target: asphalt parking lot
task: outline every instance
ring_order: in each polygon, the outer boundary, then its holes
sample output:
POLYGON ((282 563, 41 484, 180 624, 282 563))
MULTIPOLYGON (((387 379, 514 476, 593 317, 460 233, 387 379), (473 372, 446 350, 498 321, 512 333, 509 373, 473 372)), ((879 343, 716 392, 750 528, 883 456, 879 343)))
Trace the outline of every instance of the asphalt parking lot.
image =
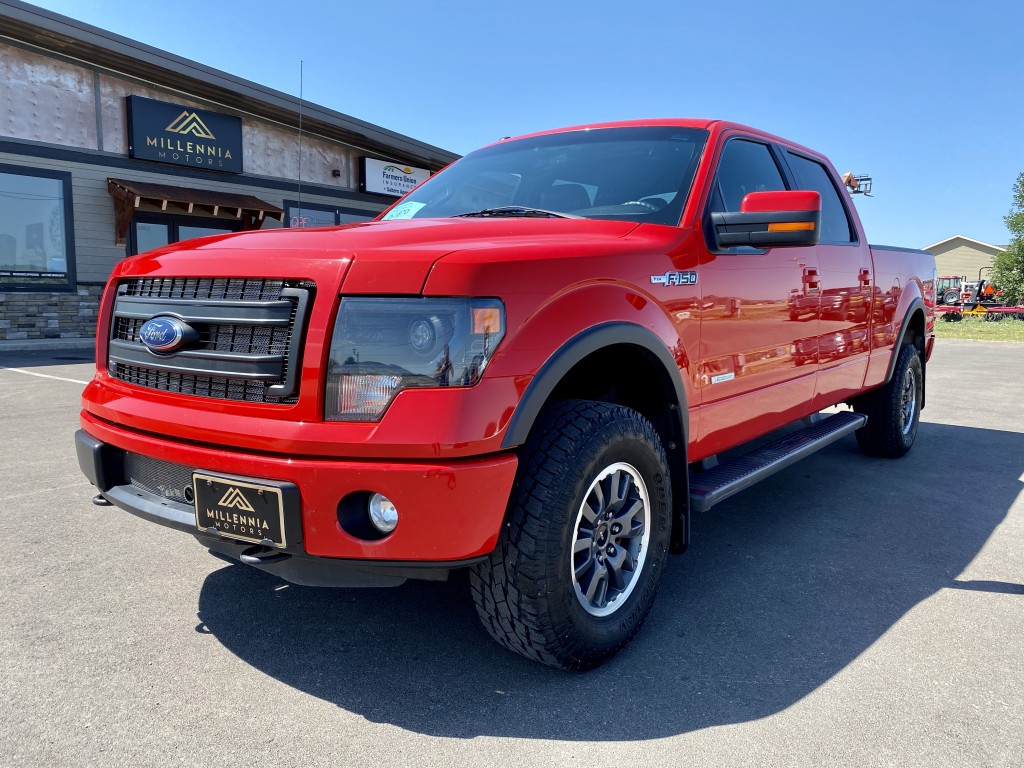
POLYGON ((621 655, 596 672, 575 676, 539 666, 498 648, 478 625, 464 580, 380 590, 331 591, 289 586, 255 570, 214 559, 190 537, 90 503, 92 489, 78 471, 73 444, 79 393, 93 366, 73 353, 0 354, 0 487, 3 590, 0 594, 0 766, 328 765, 431 766, 663 765, 677 766, 1022 766, 1024 755, 1024 345, 941 341, 928 371, 928 400, 916 448, 900 461, 862 457, 851 437, 721 505, 695 522, 691 552, 671 560, 652 614, 639 638, 621 655))

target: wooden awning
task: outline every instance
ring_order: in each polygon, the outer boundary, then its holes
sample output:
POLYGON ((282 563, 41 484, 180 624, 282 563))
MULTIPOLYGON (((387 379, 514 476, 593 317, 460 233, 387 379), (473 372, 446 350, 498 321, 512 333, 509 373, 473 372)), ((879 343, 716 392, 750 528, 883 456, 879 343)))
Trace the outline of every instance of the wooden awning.
POLYGON ((143 204, 148 204, 170 213, 206 213, 216 216, 228 215, 241 221, 243 230, 260 229, 266 219, 282 220, 284 211, 278 207, 252 196, 222 192, 108 178, 108 190, 115 202, 115 226, 116 246, 126 245, 128 229, 135 211, 143 204))

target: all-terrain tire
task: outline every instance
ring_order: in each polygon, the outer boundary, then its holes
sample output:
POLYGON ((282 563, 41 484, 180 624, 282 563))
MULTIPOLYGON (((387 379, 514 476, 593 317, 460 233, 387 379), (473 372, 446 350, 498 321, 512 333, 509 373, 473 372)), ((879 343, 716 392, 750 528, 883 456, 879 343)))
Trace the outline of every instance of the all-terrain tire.
POLYGON ((637 633, 653 602, 668 550, 671 528, 671 489, 666 456, 658 435, 648 420, 630 408, 590 401, 564 401, 545 408, 524 447, 507 520, 498 544, 488 559, 471 569, 470 584, 478 615, 492 637, 507 648, 548 665, 570 670, 586 670, 599 665, 623 648, 637 633), (606 575, 602 583, 600 572, 603 563, 606 575), (613 570, 613 557, 621 564, 613 570))
POLYGON ((866 455, 893 458, 905 455, 914 444, 918 430, 924 383, 924 372, 920 354, 913 344, 905 342, 899 350, 897 362, 891 379, 886 385, 861 397, 854 405, 855 410, 868 416, 867 424, 855 432, 858 445, 866 455))

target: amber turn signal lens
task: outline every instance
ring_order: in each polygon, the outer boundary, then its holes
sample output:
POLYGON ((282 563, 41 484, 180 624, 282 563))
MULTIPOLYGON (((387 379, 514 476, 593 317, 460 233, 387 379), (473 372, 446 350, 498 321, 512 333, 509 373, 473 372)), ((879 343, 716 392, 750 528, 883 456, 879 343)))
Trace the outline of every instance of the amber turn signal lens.
POLYGON ((478 308, 473 308, 473 334, 494 334, 501 331, 501 311, 495 307, 478 308))
POLYGON ((812 222, 779 222, 777 223, 768 223, 768 232, 797 231, 813 231, 816 225, 812 222))

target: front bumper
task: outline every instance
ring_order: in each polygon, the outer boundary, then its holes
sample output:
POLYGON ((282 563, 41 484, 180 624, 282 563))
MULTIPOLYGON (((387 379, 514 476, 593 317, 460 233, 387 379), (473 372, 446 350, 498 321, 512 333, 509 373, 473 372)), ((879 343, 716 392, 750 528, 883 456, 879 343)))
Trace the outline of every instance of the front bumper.
POLYGON ((474 459, 429 462, 369 461, 295 458, 230 451, 209 446, 173 442, 160 437, 132 432, 82 413, 83 428, 75 436, 80 469, 110 503, 139 517, 192 534, 211 550, 268 571, 294 583, 322 586, 380 586, 399 583, 407 578, 443 578, 447 571, 483 559, 496 545, 518 463, 512 453, 474 459), (125 471, 126 452, 187 468, 259 481, 272 481, 286 489, 285 525, 293 531, 286 548, 276 549, 239 541, 197 527, 194 507, 184 497, 160 495, 130 482, 125 471), (341 499, 365 492, 381 492, 395 503, 401 518, 393 534, 378 540, 359 539, 342 528, 338 511, 341 499))

